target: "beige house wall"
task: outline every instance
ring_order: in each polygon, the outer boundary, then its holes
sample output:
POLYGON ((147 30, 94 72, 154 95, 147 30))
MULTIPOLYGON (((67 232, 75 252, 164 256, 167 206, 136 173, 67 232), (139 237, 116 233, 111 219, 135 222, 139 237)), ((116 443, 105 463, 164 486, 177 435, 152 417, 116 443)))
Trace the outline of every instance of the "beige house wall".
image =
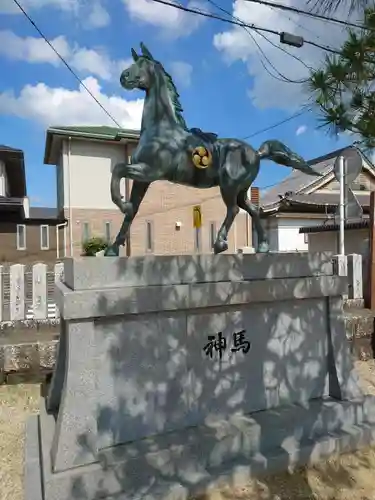
MULTIPOLYGON (((226 210, 218 188, 206 190, 200 190, 172 184, 167 182, 160 181, 152 184, 133 223, 131 231, 131 256, 138 256, 150 253, 147 248, 147 223, 151 222, 153 254, 160 255, 204 253, 212 253, 211 244, 211 223, 215 225, 215 237, 225 217, 226 210), (196 235, 193 225, 193 208, 196 204, 201 206, 202 220, 202 226, 200 230, 200 249, 195 248, 196 235)), ((105 224, 110 222, 111 238, 115 238, 124 217, 114 205, 113 209, 87 208, 72 208, 72 217, 73 249, 75 257, 81 254, 85 223, 89 224, 90 236, 105 236, 105 224)), ((228 238, 229 253, 236 253, 238 248, 252 245, 251 220, 242 210, 237 217, 228 238)), ((67 228, 66 237, 67 255, 70 255, 69 227, 67 228)), ((69 220, 69 210, 65 210, 65 215, 69 220)))

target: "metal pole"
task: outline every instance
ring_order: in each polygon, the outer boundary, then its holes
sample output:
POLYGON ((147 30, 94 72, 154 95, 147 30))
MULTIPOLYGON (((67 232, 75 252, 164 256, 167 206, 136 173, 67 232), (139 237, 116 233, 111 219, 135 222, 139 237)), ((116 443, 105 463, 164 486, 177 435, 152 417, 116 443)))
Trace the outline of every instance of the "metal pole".
POLYGON ((344 231, 345 225, 345 167, 345 161, 344 157, 340 156, 339 159, 339 167, 340 189, 340 214, 339 212, 340 219, 339 242, 339 255, 345 255, 344 231))
POLYGON ((369 281, 366 292, 366 307, 370 309, 375 309, 375 192, 371 190, 370 197, 370 247, 367 272, 369 281))

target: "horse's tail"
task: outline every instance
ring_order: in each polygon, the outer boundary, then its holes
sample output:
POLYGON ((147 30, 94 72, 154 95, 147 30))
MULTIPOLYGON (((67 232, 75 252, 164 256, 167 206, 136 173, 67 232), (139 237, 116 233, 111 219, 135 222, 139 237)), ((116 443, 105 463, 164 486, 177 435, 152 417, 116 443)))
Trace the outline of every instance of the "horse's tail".
POLYGON ((111 177, 110 192, 111 190, 111 198, 114 204, 123 212, 124 202, 121 195, 120 186, 121 181, 124 176, 123 171, 124 163, 117 163, 113 169, 111 177))
POLYGON ((289 148, 279 141, 275 140, 268 140, 261 145, 257 152, 260 159, 269 159, 278 164, 290 167, 299 170, 308 175, 317 176, 318 177, 322 175, 315 170, 300 156, 289 149, 289 148))

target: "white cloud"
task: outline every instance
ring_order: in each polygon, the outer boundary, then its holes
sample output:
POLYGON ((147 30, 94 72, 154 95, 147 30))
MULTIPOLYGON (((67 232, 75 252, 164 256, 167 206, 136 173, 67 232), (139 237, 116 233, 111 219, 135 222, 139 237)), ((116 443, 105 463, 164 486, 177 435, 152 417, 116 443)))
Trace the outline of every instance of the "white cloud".
POLYGON ((110 24, 110 16, 108 12, 99 1, 92 1, 91 8, 90 6, 91 11, 89 13, 86 24, 86 27, 91 28, 101 28, 106 26, 110 24))
MULTIPOLYGON (((80 4, 80 0, 22 0, 22 7, 27 11, 31 9, 37 9, 49 6, 54 7, 60 9, 64 11, 71 11, 76 12, 78 9, 80 4)), ((9 14, 21 14, 20 10, 13 0, 0 0, 0 13, 9 14)))
MULTIPOLYGON (((129 15, 133 19, 162 29, 165 35, 175 37, 180 37, 189 35, 198 28, 203 21, 205 17, 190 13, 162 4, 157 3, 152 0, 122 0, 129 15)), ((186 6, 193 8, 202 7, 202 3, 197 0, 192 0, 186 6)), ((178 4, 176 0, 171 0, 170 3, 178 4)))
MULTIPOLYGON (((114 123, 81 85, 76 91, 63 88, 51 88, 42 83, 35 85, 26 85, 17 96, 13 91, 0 92, 0 113, 4 115, 11 115, 35 121, 45 127, 53 125, 107 125, 114 126, 114 123)), ((109 96, 103 93, 97 80, 91 76, 82 81, 103 106, 124 128, 140 129, 143 106, 143 99, 128 100, 115 96, 109 96)))
MULTIPOLYGON (((50 41, 62 57, 77 71, 96 76, 104 80, 118 79, 123 69, 131 64, 130 59, 117 61, 111 59, 103 49, 89 49, 75 45, 70 45, 64 36, 60 36, 50 41)), ((34 37, 28 37, 22 38, 7 29, 0 32, 0 55, 15 60, 19 60, 31 63, 49 63, 57 66, 62 63, 56 54, 42 38, 34 37)))
MULTIPOLYGON (((107 26, 110 22, 110 16, 107 10, 105 9, 100 0, 22 0, 21 5, 27 12, 48 7, 54 8, 64 12, 68 12, 79 18, 82 25, 86 28, 101 28, 107 26)), ((22 12, 13 0, 0 0, 0 14, 22 14, 22 12)))
POLYGON ((175 61, 170 63, 170 67, 172 76, 181 86, 187 87, 191 85, 193 67, 189 64, 185 62, 181 61, 175 61))
MULTIPOLYGON (((56 54, 45 41, 44 39, 35 37, 28 37, 22 38, 8 30, 0 31, 0 55, 15 60, 26 61, 30 63, 48 63, 57 65, 60 61, 56 54)), ((70 54, 70 48, 66 40, 63 36, 60 36, 50 41, 52 44, 64 59, 70 54)))
MULTIPOLYGON (((220 51, 227 62, 242 61, 247 67, 249 74, 253 78, 252 87, 249 91, 249 96, 255 105, 261 108, 274 107, 287 109, 296 108, 309 97, 305 87, 301 84, 279 81, 268 74, 263 67, 260 58, 276 78, 280 77, 259 52, 255 44, 248 33, 242 28, 237 26, 232 29, 216 34, 214 38, 214 46, 220 51)), ((326 46, 337 48, 346 39, 346 33, 341 26, 316 20, 312 18, 254 3, 241 0, 235 0, 233 6, 233 15, 246 23, 272 29, 281 32, 285 31, 326 46)), ((252 34, 266 56, 279 71, 289 79, 297 81, 305 79, 309 76, 309 71, 297 58, 301 59, 307 66, 318 67, 327 53, 320 49, 307 44, 300 48, 296 48, 281 44, 280 46, 296 58, 291 57, 269 43, 252 29, 252 34)), ((296 7, 300 9, 311 10, 306 0, 278 0, 277 3, 296 7)), ((279 44, 279 37, 271 34, 263 33, 267 38, 277 45, 279 44)), ((334 14, 339 18, 348 18, 341 10, 334 14)))
POLYGON ((296 135, 298 136, 303 134, 307 131, 307 127, 306 125, 302 125, 298 127, 296 131, 296 135))

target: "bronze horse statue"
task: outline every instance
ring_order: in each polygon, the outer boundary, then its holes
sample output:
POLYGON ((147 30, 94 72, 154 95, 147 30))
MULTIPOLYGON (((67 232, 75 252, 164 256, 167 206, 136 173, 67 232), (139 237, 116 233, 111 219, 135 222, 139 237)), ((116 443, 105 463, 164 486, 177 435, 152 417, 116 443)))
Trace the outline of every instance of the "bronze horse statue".
POLYGON ((139 143, 133 154, 131 164, 119 163, 113 168, 111 180, 111 194, 112 200, 125 216, 119 232, 113 244, 107 247, 105 256, 119 256, 119 246, 124 245, 130 226, 151 183, 158 180, 166 180, 170 182, 202 189, 219 186, 222 198, 226 208, 226 216, 218 232, 214 246, 214 253, 218 254, 228 249, 227 236, 240 207, 251 216, 258 235, 258 252, 267 252, 269 247, 257 208, 248 199, 248 189, 257 177, 262 159, 269 159, 279 164, 300 170, 310 175, 320 176, 300 157, 279 141, 265 141, 257 151, 243 141, 229 138, 219 138, 216 134, 203 132, 199 129, 188 129, 182 114, 183 110, 179 100, 179 95, 171 77, 166 71, 160 62, 156 61, 148 49, 141 42, 141 56, 132 49, 133 64, 121 73, 120 82, 123 88, 128 90, 137 89, 145 90, 146 95, 142 118, 139 143), (122 178, 133 179, 130 200, 123 200, 120 193, 120 183, 122 178))

